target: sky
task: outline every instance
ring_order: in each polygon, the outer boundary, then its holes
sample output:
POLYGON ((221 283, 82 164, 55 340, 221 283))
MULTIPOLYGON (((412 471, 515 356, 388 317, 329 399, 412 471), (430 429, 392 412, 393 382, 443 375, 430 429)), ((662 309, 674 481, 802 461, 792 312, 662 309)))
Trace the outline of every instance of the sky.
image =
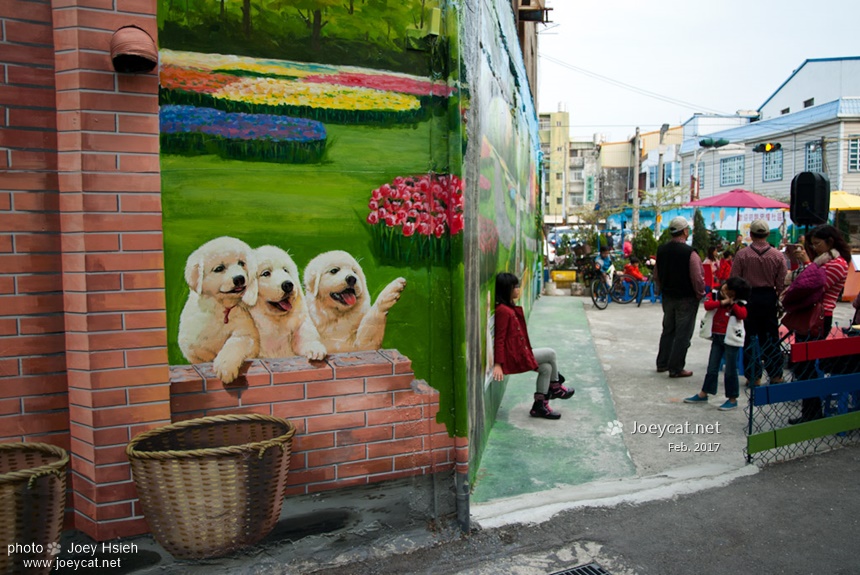
POLYGON ((642 132, 658 130, 662 124, 679 125, 698 112, 730 114, 759 108, 807 58, 860 57, 860 0, 726 0, 706 2, 695 0, 547 0, 551 24, 539 25, 538 113, 558 112, 561 102, 570 114, 572 139, 592 140, 594 133, 602 133, 606 142, 630 139, 638 125, 642 132))

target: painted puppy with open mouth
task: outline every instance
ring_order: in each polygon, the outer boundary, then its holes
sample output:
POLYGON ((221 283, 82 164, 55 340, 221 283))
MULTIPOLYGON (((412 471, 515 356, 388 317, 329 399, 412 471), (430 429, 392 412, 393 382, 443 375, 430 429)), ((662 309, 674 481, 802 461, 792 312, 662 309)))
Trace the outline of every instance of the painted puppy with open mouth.
POLYGON ((345 251, 335 250, 320 254, 311 260, 305 268, 303 277, 310 315, 328 352, 337 353, 380 349, 385 331, 388 312, 399 299, 406 285, 406 280, 401 277, 392 281, 385 287, 372 305, 364 272, 356 259, 345 251))
POLYGON ((257 265, 257 275, 258 297, 256 305, 250 308, 250 312, 259 333, 260 341, 259 358, 273 358, 303 356, 313 360, 322 360, 327 353, 326 348, 320 341, 320 336, 309 315, 298 269, 290 255, 282 249, 275 246, 268 245, 257 248, 254 253, 257 265))

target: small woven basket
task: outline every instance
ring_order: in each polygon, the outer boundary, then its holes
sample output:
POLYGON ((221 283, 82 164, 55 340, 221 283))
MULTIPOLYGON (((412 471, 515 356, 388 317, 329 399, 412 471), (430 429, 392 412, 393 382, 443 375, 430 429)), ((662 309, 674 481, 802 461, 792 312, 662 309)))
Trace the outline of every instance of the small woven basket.
POLYGON ((24 559, 49 560, 56 556, 55 545, 59 540, 63 524, 66 496, 66 476, 69 460, 67 452, 60 447, 42 443, 0 443, 0 540, 4 548, 0 550, 0 573, 46 573, 50 571, 50 565, 42 569, 24 568, 24 559), (8 545, 14 546, 10 553, 8 545))
POLYGON ((237 414, 205 417, 181 422, 141 433, 128 444, 126 451, 131 463, 133 477, 146 519, 156 540, 174 557, 180 559, 196 559, 226 555, 259 542, 273 529, 279 517, 287 480, 294 425, 283 419, 257 414, 237 414))

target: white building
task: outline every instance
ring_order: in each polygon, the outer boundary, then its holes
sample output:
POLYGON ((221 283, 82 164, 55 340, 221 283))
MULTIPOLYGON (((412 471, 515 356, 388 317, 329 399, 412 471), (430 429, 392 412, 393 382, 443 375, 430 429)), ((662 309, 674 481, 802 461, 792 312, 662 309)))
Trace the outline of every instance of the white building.
POLYGON ((757 110, 760 119, 752 121, 740 114, 735 117, 697 115, 685 124, 684 137, 679 154, 683 167, 684 180, 691 189, 695 187, 694 175, 698 164, 700 199, 739 188, 788 201, 791 181, 797 173, 807 171, 824 173, 830 178, 831 189, 860 194, 860 57, 806 60, 757 110), (727 141, 728 145, 715 148, 702 148, 699 143, 704 137, 727 141), (779 144, 779 149, 769 153, 755 153, 752 148, 763 143, 779 144))

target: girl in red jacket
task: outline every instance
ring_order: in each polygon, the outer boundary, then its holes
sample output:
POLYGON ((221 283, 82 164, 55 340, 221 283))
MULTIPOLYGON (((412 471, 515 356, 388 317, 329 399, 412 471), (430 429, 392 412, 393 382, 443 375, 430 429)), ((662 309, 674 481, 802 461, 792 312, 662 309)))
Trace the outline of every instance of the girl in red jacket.
POLYGON ((717 300, 706 299, 704 303, 705 310, 714 312, 712 319, 706 316, 703 322, 711 320, 710 338, 712 342, 708 366, 702 389, 695 395, 684 399, 684 403, 707 403, 709 395, 716 395, 718 387, 718 379, 721 361, 725 360, 725 369, 724 380, 726 400, 718 409, 724 412, 738 407, 739 385, 737 359, 739 349, 743 347, 744 335, 743 321, 747 316, 746 302, 751 291, 750 284, 742 277, 732 277, 722 285, 717 300))
POLYGON ((548 402, 551 399, 568 399, 574 394, 574 390, 563 387, 564 377, 558 372, 555 351, 550 348, 542 348, 532 349, 527 330, 523 309, 513 303, 519 298, 520 290, 519 279, 513 274, 502 272, 496 276, 496 296, 494 350, 495 363, 493 370, 493 378, 497 381, 503 380, 505 375, 534 371, 538 372, 534 402, 530 412, 530 416, 558 420, 562 415, 550 409, 548 402))

